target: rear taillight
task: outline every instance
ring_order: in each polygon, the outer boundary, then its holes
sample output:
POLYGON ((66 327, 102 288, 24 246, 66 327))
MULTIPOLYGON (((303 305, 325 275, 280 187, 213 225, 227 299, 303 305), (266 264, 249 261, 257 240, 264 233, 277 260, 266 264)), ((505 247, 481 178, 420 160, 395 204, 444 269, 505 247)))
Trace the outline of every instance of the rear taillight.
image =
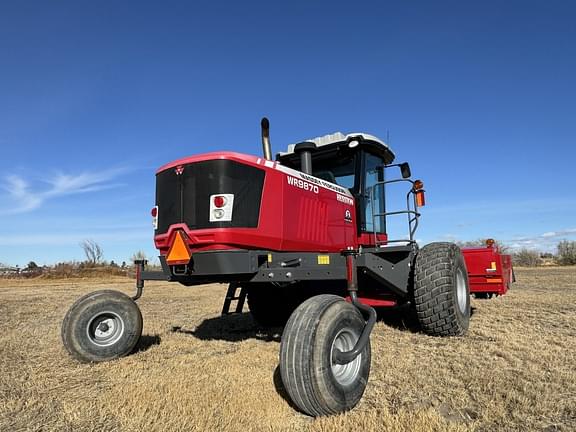
POLYGON ((158 227, 158 206, 156 206, 151 209, 151 211, 152 221, 154 229, 157 229, 158 227))
POLYGON ((210 222, 228 222, 232 220, 234 194, 216 194, 210 196, 210 213, 209 218, 210 222))
POLYGON ((226 203, 226 199, 224 196, 220 195, 216 195, 213 200, 214 204, 215 207, 220 208, 224 207, 226 203))

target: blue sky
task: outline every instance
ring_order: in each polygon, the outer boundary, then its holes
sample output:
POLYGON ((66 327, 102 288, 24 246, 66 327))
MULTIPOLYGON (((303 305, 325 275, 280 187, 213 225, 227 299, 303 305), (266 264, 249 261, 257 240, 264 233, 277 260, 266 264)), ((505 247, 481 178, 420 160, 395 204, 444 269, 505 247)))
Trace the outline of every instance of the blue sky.
POLYGON ((495 237, 512 246, 553 250, 559 239, 576 239, 576 195, 572 189, 576 144, 576 4, 571 1, 541 1, 272 2, 28 1, 0 2, 0 263, 25 265, 31 259, 41 264, 84 259, 79 241, 93 239, 102 245, 107 260, 126 261, 138 249, 154 257, 149 211, 154 204, 154 174, 156 167, 181 156, 222 149, 260 154, 259 121, 264 114, 271 119, 272 145, 277 152, 292 142, 336 131, 349 132, 364 131, 385 138, 388 132, 398 159, 410 161, 414 175, 424 180, 428 196, 418 236, 423 243, 438 240, 495 237))

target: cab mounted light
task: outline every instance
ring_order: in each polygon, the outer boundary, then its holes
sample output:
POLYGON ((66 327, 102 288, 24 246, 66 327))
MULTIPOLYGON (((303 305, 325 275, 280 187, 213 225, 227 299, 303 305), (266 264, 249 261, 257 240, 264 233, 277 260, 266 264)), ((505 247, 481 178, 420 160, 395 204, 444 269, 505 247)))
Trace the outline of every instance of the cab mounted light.
POLYGON ((418 207, 422 207, 425 206, 425 197, 424 190, 419 190, 415 192, 416 204, 418 207))
POLYGON ((415 196, 416 205, 417 207, 421 207, 425 206, 425 194, 423 189, 424 185, 422 181, 420 180, 415 180, 413 184, 413 189, 415 196))

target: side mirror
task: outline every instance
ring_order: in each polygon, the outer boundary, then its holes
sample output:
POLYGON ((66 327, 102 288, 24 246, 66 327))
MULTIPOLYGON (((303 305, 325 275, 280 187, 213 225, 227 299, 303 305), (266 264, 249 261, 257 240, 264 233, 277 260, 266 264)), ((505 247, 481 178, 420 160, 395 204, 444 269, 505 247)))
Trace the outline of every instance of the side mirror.
POLYGON ((401 172, 401 174, 404 179, 412 177, 411 176, 411 172, 409 164, 406 162, 399 164, 399 165, 401 172))

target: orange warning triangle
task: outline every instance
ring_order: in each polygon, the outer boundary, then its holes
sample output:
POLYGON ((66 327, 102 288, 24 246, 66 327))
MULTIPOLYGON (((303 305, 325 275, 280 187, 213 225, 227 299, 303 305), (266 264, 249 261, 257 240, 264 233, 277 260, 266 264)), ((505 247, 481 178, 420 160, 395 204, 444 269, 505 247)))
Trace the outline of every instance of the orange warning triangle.
POLYGON ((170 249, 167 256, 167 262, 169 265, 180 264, 186 264, 190 261, 191 255, 190 251, 188 247, 185 242, 181 232, 177 231, 170 249))

